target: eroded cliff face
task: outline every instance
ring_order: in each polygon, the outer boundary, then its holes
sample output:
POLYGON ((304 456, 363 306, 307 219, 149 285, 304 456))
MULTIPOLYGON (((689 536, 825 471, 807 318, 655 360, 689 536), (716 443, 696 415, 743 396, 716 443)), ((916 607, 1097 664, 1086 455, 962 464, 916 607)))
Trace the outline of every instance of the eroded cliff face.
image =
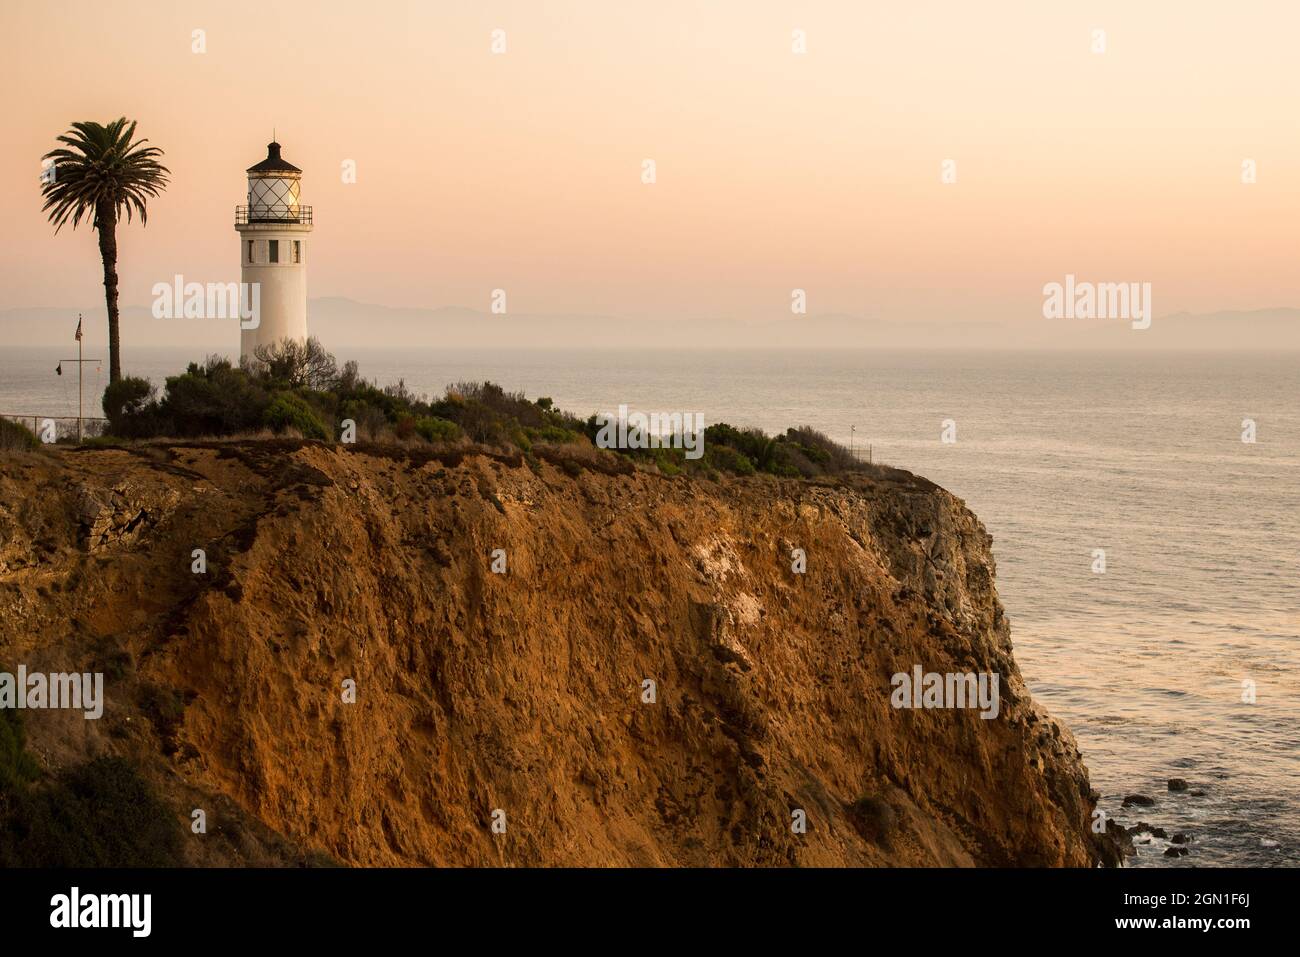
POLYGON ((1012 657, 1008 623, 996 594, 989 534, 956 497, 903 472, 822 485, 766 479, 671 480, 608 458, 582 464, 550 452, 536 469, 518 458, 262 442, 46 452, 0 459, 0 669, 105 670, 108 702, 100 722, 62 711, 27 712, 29 749, 50 772, 107 752, 135 762, 181 822, 205 808, 210 832, 185 838, 191 863, 294 862, 309 853, 356 865, 1091 865, 1117 856, 1089 827, 1094 800, 1072 735, 1033 704, 1012 657), (991 672, 1000 675, 1000 713, 990 721, 969 710, 891 708, 891 677, 920 665, 928 672, 991 672), (807 573, 793 573, 791 549, 806 550, 807 573), (192 573, 193 549, 206 551, 207 573, 192 573), (504 550, 506 574, 492 573, 493 550, 504 550), (806 814, 807 834, 791 829, 796 809, 806 814), (355 681, 356 703, 344 702, 344 680, 355 681), (504 811, 505 834, 491 829, 496 810, 504 811))

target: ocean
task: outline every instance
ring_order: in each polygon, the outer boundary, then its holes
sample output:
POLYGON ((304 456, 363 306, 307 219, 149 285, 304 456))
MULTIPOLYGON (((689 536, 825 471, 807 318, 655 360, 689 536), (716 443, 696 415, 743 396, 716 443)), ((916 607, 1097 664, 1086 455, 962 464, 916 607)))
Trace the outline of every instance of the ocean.
MULTIPOLYGON (((1010 619, 1016 656, 1034 696, 1075 732, 1105 810, 1125 825, 1140 821, 1193 837, 1188 857, 1165 858, 1163 839, 1139 846, 1133 866, 1300 865, 1300 354, 1193 354, 786 351, 516 351, 501 349, 422 354, 395 350, 347 350, 366 377, 436 395, 451 381, 490 379, 583 416, 627 405, 644 411, 702 412, 706 421, 774 430, 808 424, 859 448, 870 444, 873 459, 922 474, 964 499, 993 535, 1000 594, 1010 619), (1153 807, 1120 809, 1130 792, 1154 797, 1153 807), (1175 776, 1204 796, 1165 790, 1175 776), (1255 442, 1242 442, 1247 419, 1254 423, 1255 442), (946 419, 955 442, 942 442, 946 419)), ((0 412, 76 416, 76 375, 54 376, 55 363, 68 351, 31 348, 0 353, 0 412)), ((127 354, 127 371, 158 381, 199 357, 175 350, 135 350, 127 354)), ((87 393, 98 397, 107 375, 87 367, 87 393)))

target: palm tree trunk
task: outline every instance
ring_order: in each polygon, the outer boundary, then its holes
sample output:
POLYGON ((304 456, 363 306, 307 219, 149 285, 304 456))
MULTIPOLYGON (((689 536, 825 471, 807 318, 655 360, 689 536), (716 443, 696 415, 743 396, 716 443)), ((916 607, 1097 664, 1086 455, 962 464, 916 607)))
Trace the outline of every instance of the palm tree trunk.
POLYGON ((97 206, 95 224, 98 232, 99 246, 102 260, 109 332, 109 384, 117 383, 121 378, 118 292, 116 229, 116 211, 111 203, 101 203, 97 206))

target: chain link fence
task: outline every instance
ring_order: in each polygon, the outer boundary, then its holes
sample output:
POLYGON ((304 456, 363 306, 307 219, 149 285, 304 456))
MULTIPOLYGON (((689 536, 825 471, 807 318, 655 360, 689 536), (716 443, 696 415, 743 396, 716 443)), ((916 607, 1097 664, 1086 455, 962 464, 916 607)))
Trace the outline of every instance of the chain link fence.
POLYGON ((108 427, 108 419, 98 417, 77 417, 33 415, 0 413, 0 418, 22 425, 31 431, 41 442, 76 442, 80 438, 92 438, 104 435, 108 427))

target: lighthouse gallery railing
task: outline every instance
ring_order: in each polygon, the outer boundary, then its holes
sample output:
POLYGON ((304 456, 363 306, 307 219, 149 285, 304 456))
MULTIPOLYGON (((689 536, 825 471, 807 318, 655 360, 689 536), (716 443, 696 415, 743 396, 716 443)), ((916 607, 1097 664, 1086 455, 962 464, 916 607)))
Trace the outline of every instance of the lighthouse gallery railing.
POLYGON ((291 206, 283 204, 266 204, 268 205, 237 206, 235 225, 242 225, 268 223, 282 223, 312 225, 312 207, 308 205, 291 206))

